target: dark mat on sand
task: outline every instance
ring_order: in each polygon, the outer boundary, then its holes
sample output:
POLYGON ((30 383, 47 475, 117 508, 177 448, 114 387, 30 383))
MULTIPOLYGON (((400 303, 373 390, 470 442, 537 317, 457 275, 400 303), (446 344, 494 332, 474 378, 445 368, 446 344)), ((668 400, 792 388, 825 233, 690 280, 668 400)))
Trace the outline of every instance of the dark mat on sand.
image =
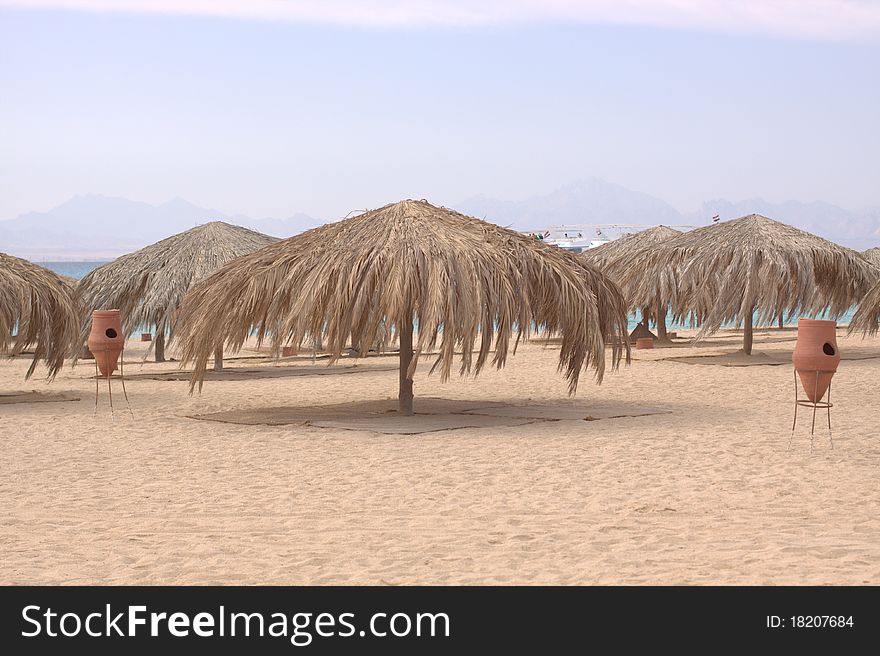
POLYGON ((0 393, 0 404, 34 403, 77 401, 81 398, 72 392, 41 392, 34 390, 29 391, 21 391, 0 393))
MULTIPOLYGON (((399 368, 395 365, 380 365, 376 366, 352 365, 321 365, 317 366, 246 367, 227 368, 218 372, 209 369, 205 371, 204 380, 209 381, 239 381, 259 379, 310 376, 337 375, 394 371, 399 368)), ((190 381, 192 374, 192 370, 179 370, 168 372, 139 373, 125 376, 130 380, 144 379, 172 381, 190 381)))

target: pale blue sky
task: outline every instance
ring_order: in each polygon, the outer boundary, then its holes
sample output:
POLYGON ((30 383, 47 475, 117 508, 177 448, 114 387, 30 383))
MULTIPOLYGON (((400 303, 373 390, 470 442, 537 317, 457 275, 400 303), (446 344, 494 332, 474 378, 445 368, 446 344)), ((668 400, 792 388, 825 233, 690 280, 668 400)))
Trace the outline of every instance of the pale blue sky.
POLYGON ((0 219, 30 210, 45 210, 78 193, 101 193, 158 203, 179 195, 200 205, 257 216, 286 216, 300 210, 326 219, 409 196, 452 204, 478 192, 513 200, 548 191, 575 178, 596 176, 653 194, 686 211, 711 198, 823 199, 851 209, 880 204, 880 41, 875 30, 862 33, 838 22, 827 29, 751 29, 660 19, 640 25, 549 16, 544 20, 389 21, 262 19, 243 16, 122 13, 0 8, 0 219))

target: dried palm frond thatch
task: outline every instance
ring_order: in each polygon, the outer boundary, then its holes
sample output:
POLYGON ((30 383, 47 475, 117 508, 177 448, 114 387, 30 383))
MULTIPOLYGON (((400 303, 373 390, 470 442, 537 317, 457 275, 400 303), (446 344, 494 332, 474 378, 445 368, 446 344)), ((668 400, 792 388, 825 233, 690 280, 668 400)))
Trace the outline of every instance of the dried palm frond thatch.
MULTIPOLYGON (((880 279, 861 300, 849 328, 849 333, 862 332, 867 335, 874 335, 880 328, 880 279)), ((880 246, 863 251, 863 257, 880 270, 880 246)))
POLYGON ((651 294, 660 284, 661 294, 672 301, 673 311, 679 318, 689 315, 701 324, 698 339, 717 330, 727 322, 744 325, 743 351, 751 354, 753 315, 762 323, 773 321, 783 315, 827 313, 838 317, 860 300, 876 277, 871 265, 858 253, 806 232, 759 215, 752 215, 693 230, 641 253, 624 275, 622 286, 635 289, 642 294, 651 294))
POLYGON ((867 260, 876 266, 880 268, 880 247, 876 247, 865 250, 862 254, 867 260))
POLYGON ((880 328, 880 282, 878 282, 868 292, 860 302, 858 309, 851 322, 849 328, 850 333, 857 332, 861 332, 867 335, 874 335, 880 328))
MULTIPOLYGON (((164 335, 171 327, 171 319, 187 291, 195 284, 231 260, 278 241, 278 239, 241 227, 215 221, 198 226, 121 257, 92 271, 79 281, 76 291, 83 305, 84 315, 81 327, 81 337, 83 341, 87 338, 93 309, 120 309, 126 336, 130 335, 140 327, 155 327, 157 332, 156 350, 164 349, 164 335)), ((157 359, 161 359, 161 354, 157 352, 157 359)))
POLYGON ((627 278, 624 274, 637 256, 645 250, 651 250, 658 244, 667 241, 680 235, 679 231, 661 225, 621 237, 597 247, 586 250, 581 255, 585 260, 593 264, 618 284, 627 299, 630 309, 640 309, 644 326, 648 329, 648 317, 654 312, 658 333, 658 338, 662 340, 666 339, 666 315, 670 300, 662 296, 659 281, 655 290, 641 289, 637 287, 628 288, 624 285, 627 278))
POLYGON ((406 200, 305 232, 230 263, 193 288, 181 307, 176 329, 183 362, 194 362, 193 388, 201 383, 209 355, 218 345, 238 349, 254 331, 261 342, 269 337, 275 350, 285 343, 300 345, 310 336, 322 334, 332 359, 340 357, 349 338, 357 345, 372 345, 383 326, 394 330, 400 341, 400 411, 412 414, 412 378, 419 355, 436 347, 439 353, 431 371, 439 369, 444 380, 449 377, 457 351, 461 354, 459 374, 478 373, 491 357, 491 364, 501 369, 507 359, 511 337, 516 333, 514 346, 536 326, 563 334, 559 365, 574 393, 582 368, 593 367, 600 381, 605 368, 605 346, 612 345, 612 367, 629 351, 625 341, 627 320, 625 300, 615 285, 593 267, 565 251, 504 228, 422 201, 406 200), (419 333, 413 354, 414 323, 419 333))
POLYGON ((25 376, 31 376, 39 359, 46 362, 49 378, 54 378, 63 365, 64 358, 76 339, 79 327, 79 315, 71 288, 54 272, 16 257, 0 253, 0 351, 13 356, 33 346, 34 352, 33 360, 25 376))

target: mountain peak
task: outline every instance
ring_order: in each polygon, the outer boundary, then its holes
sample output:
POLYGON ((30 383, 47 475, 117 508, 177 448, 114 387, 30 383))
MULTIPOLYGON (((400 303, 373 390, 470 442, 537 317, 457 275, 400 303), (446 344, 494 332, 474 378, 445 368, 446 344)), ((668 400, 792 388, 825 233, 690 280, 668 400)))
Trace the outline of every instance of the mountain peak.
POLYGON ((194 208, 199 209, 194 204, 179 196, 177 196, 163 203, 158 206, 160 208, 184 208, 189 209, 194 208))
POLYGON ((475 196, 458 204, 457 209, 469 214, 522 230, 538 229, 556 225, 568 225, 586 223, 651 225, 661 223, 669 225, 678 225, 684 223, 681 214, 667 203, 643 192, 634 191, 620 185, 592 177, 572 181, 545 195, 534 196, 522 201, 501 201, 481 196, 475 196))

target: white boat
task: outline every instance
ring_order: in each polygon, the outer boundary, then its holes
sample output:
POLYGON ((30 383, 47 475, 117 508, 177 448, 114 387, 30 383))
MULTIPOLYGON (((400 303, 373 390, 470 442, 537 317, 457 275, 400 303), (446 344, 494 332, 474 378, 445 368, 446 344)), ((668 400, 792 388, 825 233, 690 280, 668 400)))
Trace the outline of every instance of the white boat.
POLYGON ((577 225, 573 226, 558 226, 542 230, 528 231, 527 234, 546 243, 578 253, 610 241, 598 230, 583 226, 577 225))
MULTIPOLYGON (((575 225, 564 225, 538 230, 527 231, 526 234, 549 244, 577 253, 606 244, 620 237, 653 227, 655 224, 577 224, 575 225)), ((690 229, 694 226, 668 226, 678 229, 690 229)))

